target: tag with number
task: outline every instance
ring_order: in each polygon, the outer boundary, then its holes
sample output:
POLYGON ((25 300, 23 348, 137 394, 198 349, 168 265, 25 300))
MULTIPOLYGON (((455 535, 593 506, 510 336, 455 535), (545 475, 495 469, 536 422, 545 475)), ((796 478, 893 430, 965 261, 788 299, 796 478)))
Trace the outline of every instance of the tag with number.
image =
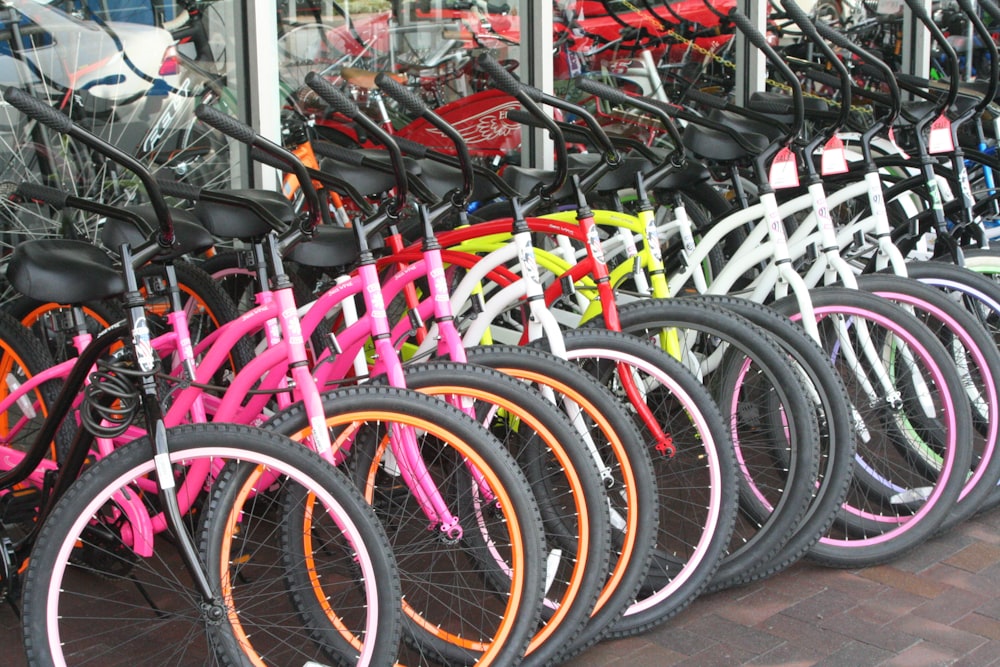
POLYGON ((848 165, 844 146, 842 141, 838 136, 834 135, 825 145, 821 157, 821 174, 825 176, 835 174, 844 173, 848 171, 848 165))
POLYGON ((778 189, 798 186, 799 182, 797 167, 797 161, 794 153, 786 147, 780 150, 773 159, 769 173, 769 180, 770 184, 774 189, 778 189))
POLYGON ((932 124, 929 131, 928 144, 928 149, 929 153, 934 154, 954 151, 954 146, 951 134, 951 124, 949 119, 942 114, 932 124))

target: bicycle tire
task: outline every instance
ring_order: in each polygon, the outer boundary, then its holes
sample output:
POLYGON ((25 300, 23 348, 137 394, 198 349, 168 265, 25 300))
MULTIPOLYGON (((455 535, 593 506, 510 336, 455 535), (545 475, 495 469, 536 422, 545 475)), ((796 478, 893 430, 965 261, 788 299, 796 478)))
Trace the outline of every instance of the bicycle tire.
MULTIPOLYGON (((5 312, 0 312, 0 379, 0 400, 6 399, 29 379, 53 366, 51 356, 41 341, 19 322, 5 312)), ((52 379, 40 385, 21 400, 14 401, 5 412, 0 413, 0 444, 23 451, 30 447, 42 426, 49 407, 54 403, 63 385, 60 379, 52 379)), ((65 420, 58 432, 50 450, 53 460, 69 446, 75 432, 74 420, 65 420)))
MULTIPOLYGON (((914 548, 935 532, 953 507, 964 482, 964 473, 972 463, 970 424, 958 417, 969 410, 952 358, 922 323, 898 306, 878 296, 844 288, 826 287, 811 291, 824 347, 835 361, 852 398, 852 403, 866 430, 859 440, 853 482, 831 529, 811 548, 810 558, 827 565, 843 567, 862 567, 886 562, 914 548), (913 359, 920 364, 896 364, 889 370, 898 372, 893 379, 919 381, 934 392, 926 394, 933 405, 916 405, 915 410, 933 409, 936 430, 917 434, 920 443, 937 442, 944 449, 945 461, 936 480, 927 480, 907 462, 909 446, 905 408, 907 403, 890 395, 873 404, 867 389, 857 383, 866 376, 853 373, 846 353, 854 347, 837 334, 842 323, 841 318, 856 332, 865 324, 878 332, 882 346, 874 351, 889 355, 892 362, 913 359), (886 489, 894 489, 892 496, 885 497, 886 489)), ((794 297, 777 301, 772 306, 796 320, 801 317, 794 297)))
MULTIPOLYGON (((62 664, 87 659, 106 664, 126 664, 140 658, 150 664, 198 664, 245 665, 248 658, 230 624, 237 617, 245 640, 252 631, 257 653, 266 643, 277 652, 275 665, 285 664, 295 653, 299 662, 320 652, 306 648, 300 619, 274 594, 266 598, 270 613, 259 619, 249 607, 232 608, 232 598, 223 598, 224 587, 234 582, 208 579, 220 597, 204 608, 168 539, 158 539, 150 557, 139 556, 133 548, 153 537, 121 516, 129 502, 155 502, 149 495, 134 493, 134 482, 151 474, 155 467, 150 443, 143 438, 118 449, 86 471, 70 488, 43 525, 27 568, 23 605, 24 645, 30 665, 62 664), (115 593, 94 594, 98 585, 106 585, 115 593)), ((236 425, 198 424, 167 430, 173 466, 204 458, 236 466, 230 473, 266 466, 272 481, 300 484, 336 515, 348 532, 355 566, 366 576, 342 580, 372 606, 341 607, 343 621, 363 635, 367 663, 391 665, 399 635, 399 590, 392 560, 384 548, 385 537, 344 477, 313 453, 273 433, 236 425)), ((239 505, 225 504, 218 497, 215 506, 207 509, 205 521, 224 524, 239 505)), ((244 512, 240 517, 247 530, 269 515, 244 512)), ((220 530, 204 539, 231 539, 234 533, 220 530)), ((222 474, 220 484, 234 475, 222 474)), ((253 496, 263 501, 267 493, 253 496)))
POLYGON ((561 663, 595 644, 624 611, 645 579, 650 564, 659 516, 652 461, 641 435, 623 403, 610 393, 594 378, 572 363, 538 349, 503 345, 490 345, 466 348, 467 361, 487 366, 555 393, 566 410, 575 414, 572 418, 575 428, 585 430, 600 459, 601 474, 612 511, 613 550, 606 581, 588 623, 573 640, 562 647, 555 661, 561 663))
POLYGON ((681 362, 696 372, 721 407, 734 442, 741 471, 740 478, 741 511, 727 552, 708 589, 717 590, 743 581, 744 575, 775 555, 781 547, 799 528, 799 522, 811 503, 820 463, 820 438, 816 415, 809 400, 809 389, 778 346, 768 341, 762 330, 747 320, 716 306, 682 299, 637 301, 620 307, 619 316, 622 331, 657 343, 658 332, 670 328, 681 341, 681 362), (703 362, 720 351, 723 355, 716 370, 704 371, 703 362))
MULTIPOLYGON (((328 427, 333 429, 334 443, 352 439, 346 462, 350 474, 383 522, 400 569, 404 599, 404 639, 414 655, 404 655, 401 661, 430 659, 466 663, 482 658, 506 665, 520 659, 537 627, 544 588, 545 539, 541 515, 526 478, 499 442, 468 416, 440 400, 412 391, 382 386, 365 386, 340 389, 323 395, 328 427), (436 488, 464 500, 460 483, 468 474, 461 461, 470 461, 499 500, 494 510, 502 519, 498 524, 476 508, 462 508, 454 514, 468 521, 471 517, 482 521, 482 530, 496 529, 496 548, 512 559, 511 578, 503 600, 480 578, 469 546, 457 540, 449 544, 428 528, 427 516, 418 508, 408 516, 387 516, 394 510, 401 511, 416 501, 390 468, 380 469, 384 445, 381 421, 414 426, 426 434, 419 443, 430 466, 446 479, 436 479, 436 488), (438 596, 461 607, 440 612, 438 596), (435 581, 434 575, 454 577, 454 581, 435 581), (424 548, 436 556, 431 563, 426 560, 424 548), (450 641, 464 641, 464 651, 450 641), (442 624, 422 620, 426 614, 442 624)), ((294 406, 273 416, 268 427, 305 439, 311 428, 301 406, 294 406)), ((472 528, 463 520, 464 530, 472 528)))
POLYGON ((854 423, 846 388, 828 356, 802 328, 769 307, 740 297, 719 295, 692 295, 680 298, 722 305, 766 330, 796 364, 814 393, 821 430, 823 459, 815 485, 814 497, 806 514, 800 521, 799 529, 772 558, 744 576, 744 583, 771 576, 785 569, 802 558, 829 528, 846 496, 852 477, 856 445, 854 423))
MULTIPOLYGON (((581 329, 564 333, 567 358, 580 364, 617 395, 617 367, 620 362, 638 375, 647 391, 647 405, 677 445, 674 454, 667 449, 651 449, 659 496, 661 513, 656 547, 647 579, 636 598, 623 615, 607 632, 606 637, 622 637, 634 635, 664 622, 688 606, 708 584, 728 546, 737 510, 737 473, 735 453, 722 417, 712 398, 691 373, 663 351, 637 338, 617 332, 581 329)), ((644 431, 649 447, 654 447, 644 431)), ((546 345, 543 339, 535 344, 546 345)))
MULTIPOLYGON (((859 276, 859 287, 908 306, 936 333, 952 355, 969 399, 970 413, 968 419, 972 426, 973 464, 953 511, 942 523, 939 530, 947 530, 975 514, 1000 481, 1000 457, 997 452, 1000 423, 1000 405, 998 401, 998 385, 1000 378, 1000 354, 995 341, 977 317, 938 288, 919 280, 879 274, 859 276)), ((940 268, 931 266, 927 275, 949 273, 957 277, 949 284, 954 293, 967 293, 958 281, 968 277, 962 268, 936 263, 940 268)), ((919 267, 913 267, 916 276, 923 272, 919 267)), ((996 306, 1000 309, 1000 301, 995 301, 996 306)))
POLYGON ((611 547, 611 522, 608 496, 596 463, 569 419, 539 392, 526 384, 493 369, 468 363, 431 362, 408 367, 405 372, 405 381, 408 388, 446 400, 475 401, 476 419, 509 450, 528 480, 541 512, 546 531, 547 557, 547 583, 542 626, 529 643, 522 665, 546 665, 566 645, 573 641, 588 621, 606 578, 611 547))
MULTIPOLYGON (((1000 284, 1000 254, 994 249, 978 249, 964 249, 964 266, 968 269, 990 281, 994 285, 1000 284)), ((980 504, 980 511, 987 511, 1000 506, 1000 485, 980 504)), ((996 339, 1000 335, 1000 322, 995 322, 993 317, 989 319, 988 326, 996 339)), ((939 281, 928 281, 933 284, 939 281)))

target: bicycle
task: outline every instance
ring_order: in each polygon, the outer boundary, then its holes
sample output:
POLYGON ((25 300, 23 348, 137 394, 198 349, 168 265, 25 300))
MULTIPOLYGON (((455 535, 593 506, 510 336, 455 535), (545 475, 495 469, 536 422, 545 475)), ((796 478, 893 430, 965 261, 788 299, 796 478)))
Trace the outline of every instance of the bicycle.
MULTIPOLYGON (((5 399, 5 416, 14 405, 25 419, 5 422, 5 441, 22 443, 23 427, 45 412, 39 430, 26 450, 4 448, 17 453, 0 478, 6 497, 21 500, 19 518, 5 521, 4 595, 15 595, 24 559, 31 552, 24 575, 24 631, 29 660, 43 664, 59 663, 74 651, 95 651, 95 639, 107 648, 106 639, 96 634, 92 583, 82 582, 89 620, 83 627, 75 623, 72 600, 82 581, 74 573, 97 570, 104 576, 130 582, 149 581, 151 591, 167 577, 172 583, 161 592, 176 591, 177 616, 156 614, 136 622, 160 624, 166 619, 202 625, 202 637, 181 660, 239 661, 262 646, 239 636, 232 621, 235 612, 223 582, 211 575, 191 531, 191 517, 184 515, 192 500, 177 495, 178 474, 183 478, 186 461, 215 462, 219 469, 266 478, 299 486, 339 522, 328 536, 350 550, 366 579, 342 579, 355 597, 343 597, 344 630, 355 638, 355 656, 371 664, 388 664, 394 655, 398 628, 392 599, 398 600, 393 561, 384 554, 384 539, 350 486, 332 468, 313 469, 319 459, 303 448, 288 453, 285 439, 243 427, 200 425, 174 430, 164 428, 154 375, 157 363, 152 355, 131 259, 140 261, 173 245, 169 216, 151 240, 134 250, 123 244, 122 276, 111 263, 89 264, 92 254, 62 267, 50 280, 28 291, 39 298, 76 281, 82 271, 100 279, 75 288, 88 299, 128 292, 127 320, 102 333, 74 365, 59 396, 49 405, 32 389, 21 393, 22 401, 5 399), (141 414, 156 437, 121 448, 116 454, 93 463, 89 453, 95 434, 115 430, 141 414), (81 424, 57 474, 44 456, 88 377, 95 379, 89 401, 83 404, 81 424), (117 378, 123 420, 111 427, 91 411, 107 398, 98 387, 117 378), (151 517, 162 516, 173 538, 154 545, 151 517), (381 619, 356 603, 358 594, 376 607, 389 604, 381 619), (100 361, 121 340, 126 346, 107 361, 100 361), (142 565, 173 562, 172 572, 142 565), (24 529, 14 542, 10 531, 24 529)), ((75 244, 78 251, 90 247, 81 241, 37 240, 18 247, 10 277, 15 283, 38 273, 37 254, 75 244)), ((13 322, 4 327, 4 363, 31 381, 33 371, 24 365, 38 345, 13 322)), ((70 129, 72 122, 16 89, 7 89, 4 97, 13 105, 61 129, 70 129)), ((147 634, 127 632, 123 640, 149 643, 147 634)), ((232 503, 217 506, 222 515, 232 515, 232 503)), ((204 519, 209 522, 221 515, 205 510, 204 519)), ((299 634, 301 625, 297 620, 288 632, 299 634)), ((160 655, 168 660, 176 644, 160 655)), ((290 572, 302 564, 287 563, 290 572)))

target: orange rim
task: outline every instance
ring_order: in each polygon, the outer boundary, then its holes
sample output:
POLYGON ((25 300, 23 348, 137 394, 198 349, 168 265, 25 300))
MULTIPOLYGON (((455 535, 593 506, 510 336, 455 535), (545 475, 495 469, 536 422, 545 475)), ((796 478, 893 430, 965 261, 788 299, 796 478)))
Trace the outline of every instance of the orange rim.
MULTIPOLYGON (((417 430, 429 433, 455 447, 462 455, 464 460, 481 471, 495 496, 495 500, 501 507, 510 508, 514 505, 505 487, 489 475, 490 468, 473 447, 453 433, 436 424, 410 416, 373 410, 353 412, 348 415, 327 418, 328 428, 365 423, 371 421, 400 423, 417 430)), ((403 600, 403 611, 414 622, 443 641, 467 650, 481 653, 478 664, 488 664, 503 650, 521 611, 518 601, 525 595, 523 578, 514 578, 502 620, 488 644, 448 632, 443 628, 426 620, 403 600)), ((510 535, 511 570, 515 572, 525 571, 526 559, 520 524, 515 512, 504 512, 510 535)), ((373 459, 372 468, 366 477, 367 481, 362 492, 367 502, 371 502, 374 489, 373 476, 388 445, 388 438, 383 438, 373 459)), ((308 426, 291 436, 294 440, 304 440, 312 430, 308 426)), ((349 435, 341 434, 334 446, 334 451, 347 442, 349 435)))

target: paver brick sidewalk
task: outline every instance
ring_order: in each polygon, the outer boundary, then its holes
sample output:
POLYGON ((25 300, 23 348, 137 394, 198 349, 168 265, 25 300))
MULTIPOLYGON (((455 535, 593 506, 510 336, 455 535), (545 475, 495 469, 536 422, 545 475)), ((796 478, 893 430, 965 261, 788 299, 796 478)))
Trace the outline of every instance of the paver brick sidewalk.
MULTIPOLYGON (((836 570, 802 562, 770 579, 703 597, 671 621, 639 637, 601 643, 571 662, 572 667, 731 667, 735 665, 851 667, 874 665, 909 667, 952 665, 963 667, 1000 666, 1000 509, 976 518, 931 541, 891 564, 860 570, 836 570)), ((0 667, 21 667, 23 663, 16 619, 8 608, 0 611, 0 667)))
POLYGON ((601 643, 573 661, 573 667, 719 666, 748 665, 851 667, 866 665, 918 667, 937 665, 981 666, 1000 665, 1000 509, 980 516, 931 541, 890 564, 859 570, 828 569, 805 561, 768 580, 702 597, 673 620, 639 637, 601 643))

